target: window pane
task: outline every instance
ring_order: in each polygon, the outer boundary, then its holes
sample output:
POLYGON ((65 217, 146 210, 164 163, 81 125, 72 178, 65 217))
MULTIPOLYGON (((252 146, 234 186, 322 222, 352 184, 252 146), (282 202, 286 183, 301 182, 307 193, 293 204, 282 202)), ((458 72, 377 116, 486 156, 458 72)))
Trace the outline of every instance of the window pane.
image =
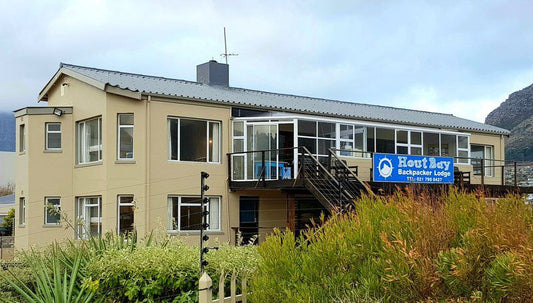
POLYGON ((236 136, 244 136, 244 122, 234 122, 233 125, 233 135, 236 136))
POLYGON ((395 152, 395 148, 394 135, 395 130, 391 129, 388 129, 376 128, 376 152, 387 153, 393 153, 395 152))
POLYGON ((178 129, 179 121, 176 119, 170 119, 169 121, 170 127, 169 125, 170 131, 170 159, 173 160, 178 160, 178 129))
POLYGON ((181 209, 180 220, 181 218, 180 226, 180 230, 198 230, 201 228, 202 218, 202 210, 200 205, 196 206, 181 206, 180 211, 181 209))
POLYGON ((459 136, 457 137, 458 143, 458 148, 464 149, 468 149, 468 137, 466 136, 459 136))
POLYGON ((340 138, 343 139, 353 139, 353 126, 351 125, 340 125, 340 138))
POLYGON ((244 150, 244 139, 234 139, 233 153, 234 152, 243 152, 244 150))
POLYGON ((440 155, 439 148, 439 134, 433 133, 425 133, 423 134, 424 138, 424 146, 423 144, 424 151, 424 155, 433 156, 438 156, 440 155))
POLYGON ((468 151, 460 151, 462 150, 458 151, 458 156, 460 157, 457 161, 457 163, 468 163, 468 151))
POLYGON ((85 128, 86 144, 86 158, 89 162, 98 161, 99 159, 99 151, 100 147, 99 136, 99 130, 98 132, 99 123, 98 119, 96 119, 85 122, 86 126, 85 128))
POLYGON ((55 224, 59 223, 60 219, 60 199, 58 198, 48 198, 45 200, 46 204, 45 206, 46 210, 46 219, 45 223, 48 224, 55 224))
POLYGON ((298 120, 298 134, 304 136, 309 136, 316 137, 316 122, 314 121, 298 120))
POLYGON ((119 233, 124 234, 126 233, 133 232, 134 228, 134 207, 130 205, 131 206, 120 206, 119 209, 119 233))
POLYGON ((207 162, 207 122, 195 120, 181 119, 180 122, 180 160, 184 161, 207 162))
POLYGON ((119 117, 119 121, 120 125, 134 125, 134 115, 132 114, 120 114, 119 117))
POLYGON ((374 152, 375 150, 375 128, 373 127, 368 127, 367 130, 367 151, 370 152, 374 152))
POLYGON ((178 230, 179 218, 179 198, 177 197, 170 197, 169 200, 169 208, 170 212, 169 227, 170 230, 178 230))
POLYGON ((471 158, 474 158, 471 160, 471 164, 473 167, 473 171, 474 175, 481 175, 481 167, 482 165, 481 160, 477 160, 485 158, 485 150, 484 146, 476 145, 471 145, 471 158))
POLYGON ((456 145, 455 140, 456 142, 456 136, 454 135, 446 135, 442 134, 441 137, 441 156, 454 157, 456 156, 456 145))
POLYGON ((411 131, 411 144, 417 145, 421 145, 422 143, 422 134, 421 132, 417 132, 411 131))
POLYGON ((357 153, 353 153, 353 149, 352 142, 345 141, 341 141, 340 144, 340 148, 341 150, 340 155, 343 156, 357 156, 361 154, 357 153))
POLYGON ((48 137, 47 142, 48 146, 46 147, 49 149, 60 149, 61 147, 61 133, 48 133, 48 137))
POLYGON ((19 128, 19 152, 21 152, 25 151, 25 125, 20 125, 19 128))
POLYGON ((233 180, 243 180, 244 178, 244 155, 233 155, 232 158, 233 178, 233 180))
POLYGON ((408 154, 408 147, 406 146, 397 146, 397 154, 408 154))
POLYGON ((220 160, 220 124, 215 122, 209 122, 209 129, 210 127, 209 134, 209 161, 212 162, 219 162, 220 160))
POLYGON ((209 217, 209 229, 215 230, 219 230, 220 228, 220 224, 219 220, 220 216, 220 200, 217 198, 210 198, 209 217))
POLYGON ((422 155, 422 148, 418 147, 411 147, 411 154, 414 155, 422 155))
POLYGON ((408 131, 402 130, 397 130, 396 133, 397 138, 396 142, 399 143, 407 144, 408 142, 408 131))
POLYGON ((336 138, 336 126, 334 123, 318 122, 318 137, 327 138, 336 138))
POLYGON ((133 147, 133 128, 131 127, 121 127, 119 131, 120 139, 120 144, 119 157, 122 159, 130 159, 134 158, 133 147))
POLYGON ((318 139, 318 154, 324 155, 328 155, 329 153, 329 149, 334 149, 335 147, 335 140, 330 140, 318 139))
POLYGON ((316 152, 316 139, 308 138, 298 138, 298 146, 302 146, 307 148, 308 149, 310 153, 315 154, 316 152))
POLYGON ((47 123, 48 132, 49 131, 61 131, 61 127, 60 123, 47 123))
MULTIPOLYGON (((354 149, 358 151, 363 151, 364 149, 364 132, 365 128, 363 127, 356 127, 355 130, 355 143, 354 149)), ((362 156, 361 154, 358 156, 362 156)))

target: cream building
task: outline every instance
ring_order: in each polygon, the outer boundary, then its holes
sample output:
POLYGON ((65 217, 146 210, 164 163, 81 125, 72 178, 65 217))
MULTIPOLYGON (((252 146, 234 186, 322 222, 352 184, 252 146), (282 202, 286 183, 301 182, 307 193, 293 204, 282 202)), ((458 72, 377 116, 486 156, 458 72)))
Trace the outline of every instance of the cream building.
POLYGON ((39 94, 39 101, 46 102, 46 106, 25 108, 15 111, 17 127, 16 194, 16 248, 20 249, 62 239, 85 238, 111 232, 127 232, 135 229, 142 235, 158 229, 180 236, 192 243, 197 243, 201 216, 199 196, 201 171, 209 172, 209 231, 212 239, 234 243, 237 231, 241 231, 246 239, 257 234, 261 241, 274 227, 298 229, 335 203, 327 190, 341 184, 338 167, 331 168, 332 161, 349 170, 354 186, 339 193, 346 200, 357 190, 380 185, 372 181, 372 156, 374 152, 384 153, 455 157, 456 170, 470 173, 471 183, 502 184, 502 172, 496 160, 504 158, 504 138, 509 132, 499 128, 444 114, 271 93, 230 87, 228 65, 210 61, 197 67, 197 82, 134 74, 63 64, 39 94), (308 178, 323 174, 322 183, 308 178), (315 168, 305 179, 304 169, 315 168), (481 162, 470 158, 485 158, 481 162))

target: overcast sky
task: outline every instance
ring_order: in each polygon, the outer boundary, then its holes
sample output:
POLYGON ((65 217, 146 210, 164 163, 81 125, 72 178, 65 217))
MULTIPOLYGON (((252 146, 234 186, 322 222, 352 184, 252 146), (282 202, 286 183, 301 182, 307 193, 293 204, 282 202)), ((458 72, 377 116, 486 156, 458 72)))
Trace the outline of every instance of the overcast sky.
POLYGON ((230 85, 261 90, 449 113, 480 121, 512 92, 533 83, 533 1, 338 1, 120 1, 16 1, 0 0, 2 15, 0 19, 0 112, 27 106, 37 106, 37 94, 57 70, 60 62, 195 81, 195 66, 213 58, 219 60, 223 49, 223 27, 227 26, 229 51, 240 55, 230 58, 230 85))

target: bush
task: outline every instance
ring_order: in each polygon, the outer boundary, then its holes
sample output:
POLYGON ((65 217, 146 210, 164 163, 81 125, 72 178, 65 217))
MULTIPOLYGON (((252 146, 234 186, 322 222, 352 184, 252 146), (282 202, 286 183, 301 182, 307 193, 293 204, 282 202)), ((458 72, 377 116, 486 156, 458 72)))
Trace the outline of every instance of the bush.
POLYGON ((453 191, 444 196, 416 195, 409 192, 380 200, 364 198, 357 202, 354 212, 337 214, 296 239, 290 231, 277 232, 266 240, 259 248, 259 265, 252 281, 252 299, 257 302, 372 301, 398 302, 403 301, 451 300, 458 301, 483 300, 531 302, 533 298, 533 222, 532 209, 519 197, 511 196, 489 205, 481 195, 460 193, 453 191))
MULTIPOLYGON (((134 234, 127 238, 109 234, 99 238, 51 245, 45 249, 28 251, 20 256, 20 266, 12 268, 7 271, 0 272, 0 301, 5 300, 23 301, 37 293, 49 298, 62 294, 65 285, 72 286, 73 294, 91 295, 91 302, 193 302, 197 301, 198 280, 200 276, 198 248, 187 245, 175 238, 165 237, 158 239, 148 238, 138 242, 134 234)), ((236 247, 222 244, 218 251, 210 251, 206 258, 209 262, 207 270, 211 275, 216 287, 221 273, 234 273, 243 277, 250 276, 255 268, 254 263, 257 259, 256 247, 250 246, 236 247)), ((62 300, 52 299, 44 302, 59 302, 62 300)), ((74 301, 70 298, 64 302, 74 301)))

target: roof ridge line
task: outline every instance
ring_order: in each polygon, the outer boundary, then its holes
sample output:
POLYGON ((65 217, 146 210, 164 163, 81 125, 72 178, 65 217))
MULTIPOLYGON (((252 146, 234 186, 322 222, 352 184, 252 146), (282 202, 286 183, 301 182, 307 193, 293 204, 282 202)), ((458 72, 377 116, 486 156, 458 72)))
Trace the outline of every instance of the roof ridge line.
POLYGON ((63 67, 68 66, 87 69, 91 70, 107 72, 123 74, 141 77, 146 77, 162 79, 166 80, 179 81, 193 84, 202 85, 204 84, 194 81, 186 80, 182 79, 170 78, 166 77, 158 76, 143 74, 136 73, 126 72, 115 70, 104 69, 78 65, 60 62, 60 68, 63 67))

